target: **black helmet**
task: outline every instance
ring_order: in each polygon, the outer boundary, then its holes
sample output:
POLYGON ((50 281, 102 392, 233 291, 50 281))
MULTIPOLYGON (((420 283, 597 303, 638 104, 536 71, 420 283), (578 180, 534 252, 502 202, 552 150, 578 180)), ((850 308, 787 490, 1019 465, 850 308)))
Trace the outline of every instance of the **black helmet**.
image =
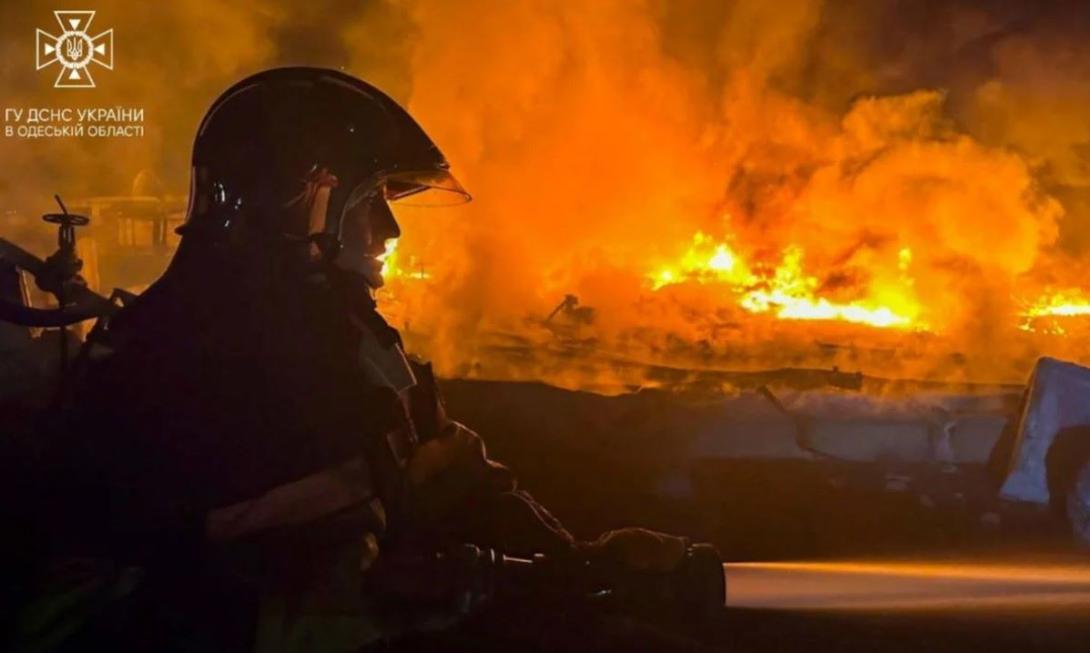
POLYGON ((341 218, 354 204, 375 191, 382 191, 389 200, 412 196, 414 200, 468 201, 468 194, 449 173, 449 164, 431 139, 404 109, 377 88, 342 72, 322 68, 294 67, 268 70, 239 81, 216 100, 201 123, 194 145, 189 213, 180 231, 184 240, 247 241, 268 238, 303 240, 320 236, 335 242, 339 238, 341 218), (329 189, 315 206, 315 189, 329 189))

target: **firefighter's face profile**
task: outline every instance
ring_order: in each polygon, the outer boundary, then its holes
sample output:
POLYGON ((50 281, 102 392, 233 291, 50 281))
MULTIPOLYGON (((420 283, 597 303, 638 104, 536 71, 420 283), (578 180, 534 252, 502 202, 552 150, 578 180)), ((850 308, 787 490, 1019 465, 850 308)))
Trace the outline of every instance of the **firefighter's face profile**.
POLYGON ((371 287, 376 289, 382 286, 384 282, 382 275, 383 262, 381 258, 387 251, 388 241, 400 237, 400 229, 383 193, 378 192, 357 203, 346 211, 341 222, 340 236, 342 248, 335 262, 338 267, 362 276, 371 287))

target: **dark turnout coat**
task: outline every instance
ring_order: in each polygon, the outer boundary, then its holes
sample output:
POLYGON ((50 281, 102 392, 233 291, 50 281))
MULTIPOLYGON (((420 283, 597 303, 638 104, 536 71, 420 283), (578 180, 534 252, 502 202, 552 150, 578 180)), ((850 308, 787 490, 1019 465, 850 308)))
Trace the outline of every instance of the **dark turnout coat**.
MULTIPOLYGON (((66 513, 52 524, 59 553, 113 560, 142 571, 141 610, 158 603, 194 622, 214 640, 238 642, 273 637, 253 625, 270 614, 263 596, 289 596, 318 577, 359 573, 385 552, 403 546, 471 542, 520 554, 567 551, 574 545, 568 532, 516 485, 510 471, 489 460, 477 436, 447 419, 429 365, 412 363, 416 384, 400 392, 372 383, 360 369, 361 340, 368 332, 386 346, 398 346, 399 338, 366 301, 346 307, 337 291, 303 282, 271 286, 256 294, 221 273, 182 276, 169 273, 117 317, 76 382, 66 430, 57 439, 54 471, 69 498, 66 513), (410 483, 406 469, 417 448, 430 443, 440 463, 426 477, 410 483)), ((363 596, 361 610, 377 600, 363 596)))

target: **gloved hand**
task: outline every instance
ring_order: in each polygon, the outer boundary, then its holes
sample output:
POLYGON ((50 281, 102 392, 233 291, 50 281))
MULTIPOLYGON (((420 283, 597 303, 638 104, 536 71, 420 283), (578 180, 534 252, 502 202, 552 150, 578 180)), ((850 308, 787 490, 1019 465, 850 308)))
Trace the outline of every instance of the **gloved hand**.
POLYGON ((505 467, 488 459, 484 443, 475 432, 456 422, 449 422, 439 437, 424 442, 413 453, 406 467, 407 488, 411 509, 422 524, 444 531, 453 529, 457 533, 457 526, 464 522, 471 505, 480 503, 482 497, 494 496, 515 489, 514 475, 505 467))
POLYGON ((513 477, 508 469, 488 458, 484 443, 474 431, 457 422, 449 421, 439 437, 427 441, 418 446, 408 463, 407 476, 411 487, 421 487, 444 476, 456 476, 464 486, 475 488, 492 486, 500 490, 513 488, 513 477))
POLYGON ((689 543, 688 539, 643 528, 632 527, 609 531, 600 536, 597 540, 579 545, 582 553, 593 559, 606 559, 634 570, 659 573, 666 573, 677 569, 685 558, 689 543))

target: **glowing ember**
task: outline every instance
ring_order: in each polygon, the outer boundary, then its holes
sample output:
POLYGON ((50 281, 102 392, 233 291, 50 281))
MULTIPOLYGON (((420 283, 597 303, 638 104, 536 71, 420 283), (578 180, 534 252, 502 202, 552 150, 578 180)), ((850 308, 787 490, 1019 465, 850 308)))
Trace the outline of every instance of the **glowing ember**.
MULTIPOLYGON (((650 277, 653 289, 658 290, 669 285, 687 282, 726 284, 740 294, 739 305, 751 313, 771 313, 781 319, 806 320, 837 320, 885 328, 926 329, 915 317, 917 312, 914 302, 900 294, 897 308, 868 301, 838 303, 816 295, 821 282, 815 277, 804 273, 803 266, 803 251, 797 247, 789 247, 784 253, 781 263, 768 274, 757 274, 725 243, 717 243, 703 232, 698 232, 677 265, 662 268, 650 277)), ((904 247, 899 253, 899 267, 904 274, 911 262, 911 251, 904 247)), ((910 286, 910 279, 903 285, 910 286)))

